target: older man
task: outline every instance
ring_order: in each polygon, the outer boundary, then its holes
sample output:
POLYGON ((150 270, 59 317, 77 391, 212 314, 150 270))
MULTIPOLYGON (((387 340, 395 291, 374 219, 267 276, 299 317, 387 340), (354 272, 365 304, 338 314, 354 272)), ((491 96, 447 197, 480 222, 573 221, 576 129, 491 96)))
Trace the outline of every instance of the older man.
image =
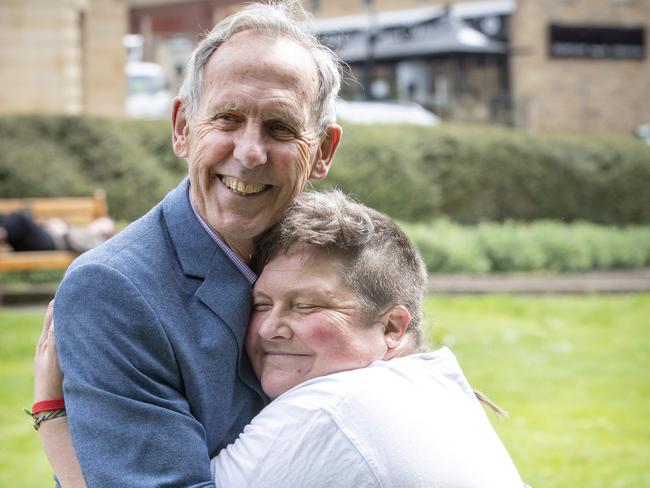
POLYGON ((231 442, 266 401, 242 348, 250 309, 250 286, 256 277, 248 266, 255 238, 268 229, 310 180, 326 177, 341 135, 332 106, 340 85, 338 66, 333 55, 308 33, 286 6, 267 6, 256 4, 220 22, 197 47, 189 63, 187 77, 172 110, 174 152, 188 161, 189 177, 152 210, 106 244, 82 256, 71 267, 57 292, 55 312, 66 402, 72 438, 88 487, 212 486, 209 458, 231 442))

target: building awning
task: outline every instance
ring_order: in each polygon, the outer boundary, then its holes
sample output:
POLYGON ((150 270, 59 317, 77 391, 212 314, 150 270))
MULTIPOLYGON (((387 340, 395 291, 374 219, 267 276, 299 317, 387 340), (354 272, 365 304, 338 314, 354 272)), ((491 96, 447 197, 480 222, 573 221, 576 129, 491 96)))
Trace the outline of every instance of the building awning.
MULTIPOLYGON (((373 17, 372 23, 379 29, 389 29, 395 27, 415 25, 440 18, 447 13, 450 17, 464 19, 488 16, 511 16, 516 6, 515 0, 481 0, 483 1, 461 2, 447 6, 445 2, 435 5, 410 9, 377 12, 373 17)), ((367 14, 358 14, 356 15, 314 19, 314 26, 318 35, 323 35, 367 30, 371 21, 367 14)))
MULTIPOLYGON (((383 60, 402 59, 416 57, 438 56, 446 54, 472 53, 481 54, 504 54, 508 51, 506 44, 489 38, 481 32, 459 19, 451 17, 444 17, 438 21, 426 25, 413 27, 407 31, 379 31, 376 35, 373 56, 375 60, 383 60)), ((368 57, 368 43, 364 33, 360 33, 345 40, 337 51, 338 55, 347 63, 357 63, 365 61, 368 57)))

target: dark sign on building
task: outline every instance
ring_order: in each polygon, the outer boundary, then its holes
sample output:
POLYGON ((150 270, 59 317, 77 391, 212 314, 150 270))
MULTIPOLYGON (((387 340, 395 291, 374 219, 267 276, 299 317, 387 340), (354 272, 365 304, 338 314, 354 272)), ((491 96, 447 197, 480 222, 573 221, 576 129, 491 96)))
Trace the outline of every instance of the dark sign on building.
POLYGON ((549 30, 549 56, 561 58, 626 59, 645 59, 645 27, 614 27, 592 26, 572 26, 551 24, 549 30))

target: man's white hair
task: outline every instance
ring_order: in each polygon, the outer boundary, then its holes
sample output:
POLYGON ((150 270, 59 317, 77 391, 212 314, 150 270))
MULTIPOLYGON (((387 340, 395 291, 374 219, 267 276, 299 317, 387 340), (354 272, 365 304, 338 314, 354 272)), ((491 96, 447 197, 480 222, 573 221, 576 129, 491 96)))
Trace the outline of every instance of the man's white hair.
POLYGON ((321 132, 336 121, 335 100, 341 87, 341 66, 335 53, 318 41, 317 37, 313 34, 307 14, 297 0, 291 0, 266 4, 254 3, 222 20, 202 39, 193 52, 187 65, 186 76, 178 94, 183 99, 187 116, 191 116, 196 111, 201 95, 204 69, 211 55, 224 43, 237 33, 249 30, 277 36, 283 36, 301 45, 311 53, 318 69, 319 85, 313 111, 316 122, 316 128, 321 132))

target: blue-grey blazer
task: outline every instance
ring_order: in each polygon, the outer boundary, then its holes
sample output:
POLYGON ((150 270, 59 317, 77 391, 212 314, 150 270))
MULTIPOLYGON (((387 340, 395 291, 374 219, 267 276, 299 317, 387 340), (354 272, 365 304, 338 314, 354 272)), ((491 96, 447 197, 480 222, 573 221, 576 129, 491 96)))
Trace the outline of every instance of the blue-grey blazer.
POLYGON ((55 298, 55 331, 64 377, 64 391, 73 441, 88 487, 212 487, 208 460, 237 436, 266 401, 243 350, 245 333, 250 311, 250 283, 211 239, 194 216, 188 197, 189 183, 186 179, 152 210, 105 244, 79 257, 68 270, 55 298))

